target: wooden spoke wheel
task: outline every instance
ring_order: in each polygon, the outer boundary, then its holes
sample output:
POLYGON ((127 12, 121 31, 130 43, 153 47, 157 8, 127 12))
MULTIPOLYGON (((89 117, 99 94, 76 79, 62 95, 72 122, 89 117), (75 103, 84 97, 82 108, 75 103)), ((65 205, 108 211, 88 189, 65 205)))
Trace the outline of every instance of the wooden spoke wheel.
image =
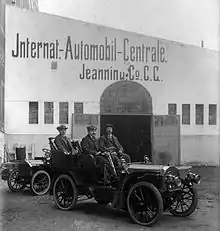
POLYGON ((78 192, 75 184, 71 177, 65 174, 62 174, 56 179, 53 187, 53 194, 54 200, 58 208, 62 210, 67 211, 73 209, 77 203, 78 196, 78 192))
POLYGON ((44 170, 40 170, 36 172, 35 172, 33 176, 32 175, 31 184, 31 188, 34 194, 40 196, 45 194, 49 191, 51 183, 51 179, 49 174, 44 170))
POLYGON ((156 223, 161 215, 163 211, 163 202, 162 197, 160 193, 156 187, 152 184, 144 181, 140 182, 139 182, 132 186, 128 193, 127 202, 128 212, 135 223, 146 226, 150 226, 156 223))
POLYGON ((23 190, 26 186, 26 184, 25 179, 19 176, 19 172, 18 169, 13 170, 11 173, 10 173, 8 181, 7 181, 9 189, 13 192, 19 192, 23 190))
POLYGON ((176 200, 171 207, 170 213, 175 216, 181 217, 185 217, 190 215, 194 212, 197 207, 198 201, 198 197, 196 189, 185 184, 182 185, 182 190, 179 195, 178 195, 176 200))

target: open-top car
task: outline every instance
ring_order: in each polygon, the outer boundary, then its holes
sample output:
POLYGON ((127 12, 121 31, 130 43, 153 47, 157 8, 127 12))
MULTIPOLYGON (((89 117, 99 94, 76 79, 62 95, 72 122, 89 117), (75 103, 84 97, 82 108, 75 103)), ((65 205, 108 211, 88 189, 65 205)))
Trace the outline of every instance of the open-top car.
MULTIPOLYGON (((7 180, 9 189, 13 192, 17 192, 22 191, 25 187, 30 188, 35 195, 43 195, 47 193, 50 189, 52 176, 54 175, 52 166, 51 165, 51 158, 50 160, 52 150, 58 150, 54 141, 55 137, 48 137, 50 149, 44 148, 42 150, 45 156, 40 157, 36 157, 31 160, 23 159, 25 160, 17 160, 13 163, 13 167, 9 168, 5 167, 3 171, 2 178, 3 180, 7 180)), ((78 142, 73 142, 74 147, 81 148, 78 142)), ((81 151, 79 149, 79 154, 81 151)))
POLYGON ((50 150, 46 149, 42 149, 46 156, 42 157, 37 157, 33 160, 17 160, 15 161, 13 170, 11 171, 7 180, 9 189, 13 192, 17 192, 22 191, 25 187, 29 187, 35 195, 43 195, 47 193, 49 191, 51 183, 51 179, 50 174, 51 174, 50 161, 50 150))
POLYGON ((100 168, 96 165, 94 156, 82 154, 76 155, 66 155, 59 151, 55 150, 51 152, 51 165, 54 170, 52 188, 54 200, 58 208, 64 211, 74 209, 82 196, 93 197, 98 203, 106 205, 111 204, 113 208, 121 209, 128 212, 133 221, 141 225, 148 226, 155 224, 158 220, 164 211, 168 211, 175 216, 185 217, 194 212, 197 206, 197 192, 193 185, 200 183, 200 176, 189 171, 184 178, 181 178, 178 168, 171 166, 165 166, 148 164, 143 161, 143 163, 128 163, 122 162, 122 165, 115 167, 110 152, 99 154, 105 156, 109 161, 110 165, 105 165, 102 180, 98 179, 100 168), (110 179, 107 171, 109 167, 113 168, 114 176, 110 179))

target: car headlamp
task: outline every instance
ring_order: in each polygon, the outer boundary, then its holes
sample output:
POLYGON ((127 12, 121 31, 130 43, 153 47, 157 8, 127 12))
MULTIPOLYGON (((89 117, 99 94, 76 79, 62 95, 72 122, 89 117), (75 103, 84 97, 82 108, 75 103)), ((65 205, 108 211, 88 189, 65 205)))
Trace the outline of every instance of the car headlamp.
POLYGON ((197 184, 200 184, 201 180, 201 176, 197 174, 190 172, 188 172, 186 178, 187 180, 197 184))
POLYGON ((144 162, 147 164, 151 163, 147 155, 144 155, 144 162))
POLYGON ((167 183, 169 185, 174 185, 178 187, 180 187, 182 183, 180 178, 179 177, 172 174, 168 174, 165 179, 165 183, 167 183))

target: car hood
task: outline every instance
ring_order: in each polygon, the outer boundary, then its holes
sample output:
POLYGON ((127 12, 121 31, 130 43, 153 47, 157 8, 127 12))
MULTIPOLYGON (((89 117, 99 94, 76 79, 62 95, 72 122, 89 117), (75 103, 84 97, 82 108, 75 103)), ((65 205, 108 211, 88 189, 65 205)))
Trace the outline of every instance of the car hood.
POLYGON ((167 171, 170 167, 171 166, 161 165, 153 165, 137 163, 132 163, 127 167, 127 171, 131 173, 132 172, 142 171, 143 172, 161 172, 163 173, 167 171))

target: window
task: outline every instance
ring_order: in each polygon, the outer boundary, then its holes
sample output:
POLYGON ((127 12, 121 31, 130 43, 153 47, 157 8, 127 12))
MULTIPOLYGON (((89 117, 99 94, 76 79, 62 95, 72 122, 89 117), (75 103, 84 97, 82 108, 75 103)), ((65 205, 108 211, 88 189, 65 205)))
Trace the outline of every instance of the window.
POLYGON ((68 116, 69 118, 68 114, 69 110, 68 109, 68 102, 60 102, 59 105, 59 123, 62 124, 68 124, 68 116))
POLYGON ((204 123, 204 105, 202 104, 196 104, 196 124, 199 125, 203 125, 204 123))
POLYGON ((209 104, 209 125, 216 125, 217 123, 217 117, 216 119, 217 115, 217 105, 215 104, 209 104))
POLYGON ((44 105, 44 123, 47 124, 53 124, 54 122, 54 107, 53 102, 45 102, 44 105))
POLYGON ((190 125, 190 104, 182 104, 182 124, 185 125, 190 125))
POLYGON ((168 104, 168 115, 176 115, 177 113, 177 105, 175 104, 168 104))
POLYGON ((29 124, 38 124, 38 102, 29 102, 29 124))
POLYGON ((74 114, 83 114, 83 103, 81 102, 75 102, 74 105, 74 114))

